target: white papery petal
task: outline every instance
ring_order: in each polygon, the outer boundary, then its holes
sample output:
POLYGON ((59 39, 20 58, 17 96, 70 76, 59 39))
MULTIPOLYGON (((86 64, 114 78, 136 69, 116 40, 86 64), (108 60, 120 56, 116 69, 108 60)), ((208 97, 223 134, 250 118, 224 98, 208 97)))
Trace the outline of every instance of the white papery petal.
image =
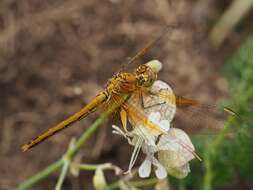
POLYGON ((170 121, 166 120, 160 120, 161 118, 161 114, 158 112, 151 112, 148 118, 150 121, 158 127, 165 131, 168 131, 170 128, 170 121))
POLYGON ((132 132, 134 135, 139 137, 143 139, 148 146, 155 146, 155 141, 156 137, 152 134, 148 128, 141 126, 137 126, 139 127, 134 128, 133 132, 132 132))
POLYGON ((176 128, 172 128, 168 133, 171 137, 175 137, 177 144, 182 145, 178 147, 182 148, 180 149, 182 150, 182 154, 184 154, 190 156, 192 155, 194 157, 191 153, 192 152, 196 151, 195 150, 194 146, 191 141, 189 137, 183 130, 176 128))
POLYGON ((157 153, 157 149, 158 150, 156 146, 150 146, 146 144, 143 144, 142 149, 143 153, 147 155, 153 155, 156 151, 157 153))
POLYGON ((177 141, 178 139, 176 137, 169 134, 170 131, 170 130, 174 130, 172 129, 170 129, 168 133, 168 134, 165 134, 161 136, 159 141, 157 145, 159 148, 159 150, 163 150, 178 151, 181 147, 181 146, 177 141))
POLYGON ((169 92, 173 92, 172 88, 167 83, 160 80, 156 80, 152 86, 151 89, 152 92, 157 92, 161 89, 165 89, 169 92))
POLYGON ((167 120, 162 120, 160 123, 159 128, 160 126, 163 130, 168 131, 169 131, 170 127, 170 122, 167 120))
POLYGON ((173 176, 179 179, 185 178, 188 174, 189 172, 190 174, 190 168, 188 163, 180 167, 176 168, 166 168, 168 173, 173 176))
POLYGON ((167 172, 163 165, 159 163, 159 161, 154 157, 152 157, 152 164, 156 166, 155 173, 157 178, 159 179, 163 179, 167 177, 167 172))
POLYGON ((176 168, 181 167, 187 163, 194 158, 193 151, 194 151, 194 147, 189 139, 189 138, 185 132, 180 129, 173 128, 169 130, 168 134, 164 135, 162 135, 158 143, 159 148, 158 155, 158 159, 166 168, 176 168))
POLYGON ((132 96, 127 102, 141 112, 145 118, 161 129, 162 130, 152 130, 150 126, 145 126, 146 121, 137 119, 134 114, 128 113, 128 120, 133 127, 133 131, 123 131, 115 129, 114 133, 124 136, 128 140, 131 145, 135 146, 129 167, 130 172, 134 164, 138 155, 141 146, 142 152, 148 156, 139 168, 139 177, 147 177, 151 174, 152 163, 155 167, 155 173, 157 178, 161 179, 166 177, 168 173, 178 178, 184 178, 190 171, 188 162, 194 158, 193 151, 194 153, 194 148, 188 135, 183 131, 179 129, 170 128, 170 123, 174 117, 176 112, 176 103, 175 105, 176 98, 170 86, 166 83, 162 81, 155 81, 153 85, 149 88, 150 94, 143 94, 143 98, 141 101, 139 96, 132 96), (158 160, 154 157, 157 152, 158 160), (163 133, 167 131, 167 135, 163 133), (157 135, 161 135, 160 139, 157 135), (155 142, 159 139, 158 143, 155 142), (144 103, 145 109, 143 107, 144 103))
POLYGON ((148 119, 152 122, 156 123, 159 122, 160 118, 161 118, 161 114, 158 112, 151 112, 149 115, 148 119))
POLYGON ((157 98, 153 98, 153 105, 159 103, 161 104, 152 108, 151 107, 152 111, 157 111, 161 113, 161 119, 166 120, 167 120, 170 122, 172 121, 175 115, 176 111, 176 106, 175 102, 176 98, 173 92, 171 87, 166 83, 162 81, 158 80, 157 81, 156 80, 152 86, 151 85, 150 91, 155 94, 158 93, 158 94, 161 92, 168 94, 168 97, 165 99, 162 98, 157 96, 157 98))
POLYGON ((150 176, 151 170, 151 161, 147 158, 146 158, 139 168, 138 172, 140 177, 142 178, 146 178, 150 176))
POLYGON ((163 179, 167 177, 167 172, 165 168, 160 164, 156 170, 155 171, 156 177, 159 179, 163 179))

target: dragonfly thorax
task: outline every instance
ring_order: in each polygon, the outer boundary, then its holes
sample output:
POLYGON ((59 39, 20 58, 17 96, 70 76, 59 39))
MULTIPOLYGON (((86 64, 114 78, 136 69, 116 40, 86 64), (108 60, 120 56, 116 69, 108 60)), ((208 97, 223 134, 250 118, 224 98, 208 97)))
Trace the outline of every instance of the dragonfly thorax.
POLYGON ((138 89, 138 88, 145 87, 149 87, 154 83, 157 78, 157 72, 159 72, 162 66, 160 62, 156 60, 153 60, 145 64, 140 65, 135 71, 131 73, 125 72, 120 72, 115 75, 109 80, 106 87, 106 91, 109 97, 114 94, 120 95, 118 94, 126 94, 131 93, 138 89))

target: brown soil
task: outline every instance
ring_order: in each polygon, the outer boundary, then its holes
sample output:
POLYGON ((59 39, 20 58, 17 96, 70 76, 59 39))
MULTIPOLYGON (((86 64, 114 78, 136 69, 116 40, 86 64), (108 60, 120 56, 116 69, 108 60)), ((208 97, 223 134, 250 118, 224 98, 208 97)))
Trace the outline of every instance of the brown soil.
MULTIPOLYGON (((166 0, 148 1, 99 0, 87 1, 34 1, 20 2, 4 0, 0 10, 0 64, 0 87, 1 91, 0 108, 0 189, 12 189, 22 182, 62 156, 66 150, 71 138, 79 136, 94 120, 99 114, 94 114, 71 128, 50 139, 27 153, 22 153, 19 146, 79 109, 84 105, 103 88, 107 80, 127 59, 159 33, 166 24, 180 23, 180 26, 168 35, 141 60, 137 64, 155 58, 163 62, 164 66, 159 78, 168 82, 178 93, 206 101, 215 101, 226 96, 227 84, 218 72, 220 66, 226 54, 212 51, 208 46, 207 33, 209 29, 207 23, 209 17, 203 13, 197 17, 194 2, 187 0, 176 1, 172 3, 166 0)), ((81 152, 83 162, 90 163, 98 163, 111 162, 126 170, 132 149, 128 146, 125 140, 111 134, 111 122, 107 122, 91 139, 81 152)), ((82 172, 78 178, 70 176, 66 179, 63 189, 83 189, 88 186, 91 190, 91 182, 92 172, 82 172)), ((53 189, 59 174, 56 173, 38 185, 33 189, 53 189)), ((113 174, 109 172, 109 179, 113 178, 113 174)), ((229 47, 235 47, 233 40, 229 47)), ((223 52, 228 52, 225 48, 223 52)))

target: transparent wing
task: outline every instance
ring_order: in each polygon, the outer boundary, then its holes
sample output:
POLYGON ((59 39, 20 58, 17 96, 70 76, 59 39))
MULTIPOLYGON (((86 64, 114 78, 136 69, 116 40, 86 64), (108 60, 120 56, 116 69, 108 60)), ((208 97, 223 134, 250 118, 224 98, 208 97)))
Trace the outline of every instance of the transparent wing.
POLYGON ((178 158, 172 162, 186 163, 194 157, 200 160, 202 159, 196 154, 195 149, 190 140, 187 132, 204 129, 213 129, 218 130, 223 128, 228 116, 235 117, 239 117, 234 111, 227 107, 219 107, 214 104, 205 104, 195 100, 181 96, 176 95, 169 86, 169 85, 161 81, 156 81, 151 88, 142 88, 133 93, 129 99, 122 104, 122 109, 126 112, 129 122, 135 131, 138 129, 138 134, 141 134, 143 140, 151 147, 157 148, 158 156, 160 154, 161 159, 165 157, 167 161, 168 156, 172 154, 178 158), (150 116, 156 115, 155 119, 150 116), (160 152, 164 150, 163 154, 160 152), (182 159, 181 162, 177 160, 182 159))
MULTIPOLYGON (((221 106, 214 104, 201 103, 201 102, 188 98, 176 95, 175 96, 175 104, 177 109, 175 117, 173 121, 173 122, 175 126, 183 129, 189 132, 197 132, 201 131, 212 132, 219 132, 219 130, 223 129, 229 117, 239 117, 238 114, 231 109, 227 107, 221 106)), ((167 95, 170 96, 172 95, 167 95)))
POLYGON ((238 114, 229 107, 219 106, 215 104, 202 103, 202 102, 181 96, 175 94, 168 86, 166 87, 167 84, 159 80, 156 85, 155 83, 152 88, 147 90, 143 91, 147 97, 151 97, 160 99, 160 101, 155 105, 152 106, 160 108, 159 104, 165 104, 168 109, 172 109, 176 106, 176 110, 172 121, 174 127, 183 129, 189 132, 199 132, 200 130, 204 130, 208 133, 209 130, 210 133, 217 132, 224 127, 228 117, 235 117, 240 118, 238 114))
POLYGON ((199 105, 177 105, 177 111, 174 122, 176 126, 177 124, 181 128, 188 131, 189 132, 198 132, 201 130, 207 130, 218 131, 224 127, 227 119, 228 115, 226 112, 222 111, 215 107, 209 108, 211 107, 201 104, 197 104, 199 105))
MULTIPOLYGON (((191 155, 201 160, 199 156, 195 152, 194 148, 191 147, 181 139, 170 133, 172 131, 168 131, 172 119, 175 114, 175 107, 171 104, 164 104, 160 102, 160 98, 156 96, 148 94, 143 94, 143 91, 138 91, 134 93, 130 99, 122 105, 123 109, 127 112, 128 119, 132 127, 141 126, 145 127, 149 132, 153 136, 158 137, 157 139, 159 142, 159 135, 169 135, 169 138, 167 140, 163 140, 161 146, 171 146, 172 142, 178 146, 182 150, 186 151, 191 155), (150 117, 152 114, 156 116, 158 112, 160 115, 156 123, 150 117), (163 127, 160 125, 167 125, 163 127), (158 103, 155 106, 154 103, 158 103)), ((139 130, 139 133, 143 133, 142 136, 144 136, 147 142, 150 135, 144 134, 142 130, 139 130)))
MULTIPOLYGON (((182 152, 186 152, 188 153, 183 155, 187 156, 185 155, 191 155, 199 160, 201 160, 201 159, 197 154, 195 151, 194 147, 190 145, 185 141, 183 140, 172 132, 172 130, 167 131, 149 119, 146 111, 144 111, 134 104, 127 102, 129 103, 124 103, 123 107, 126 111, 128 115, 129 122, 131 123, 132 127, 141 126, 145 127, 149 132, 149 136, 148 134, 143 132, 143 130, 138 130, 138 133, 143 134, 140 136, 144 137, 144 139, 147 143, 153 136, 157 137, 157 144, 160 140, 160 144, 158 144, 158 147, 168 147, 163 149, 165 149, 169 150, 169 149, 178 151, 174 154, 182 154, 182 152), (162 140, 159 139, 160 136, 169 137, 167 138, 162 138, 162 140)), ((153 108, 149 108, 147 109, 151 109, 153 108)))
POLYGON ((177 25, 167 25, 158 35, 158 36, 148 43, 133 56, 125 63, 122 66, 122 67, 119 72, 121 72, 123 70, 129 65, 133 63, 137 60, 142 57, 153 47, 159 42, 163 39, 164 35, 165 37, 167 33, 178 27, 177 25))

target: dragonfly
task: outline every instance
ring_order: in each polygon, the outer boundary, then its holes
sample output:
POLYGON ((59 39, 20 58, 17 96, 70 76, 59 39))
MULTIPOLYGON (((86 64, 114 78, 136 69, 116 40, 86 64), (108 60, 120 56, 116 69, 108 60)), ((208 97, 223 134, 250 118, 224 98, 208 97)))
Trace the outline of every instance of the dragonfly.
MULTIPOLYGON (((139 65, 138 67, 131 72, 126 72, 125 68, 132 64, 142 57, 159 42, 170 32, 178 26, 170 26, 165 27, 159 34, 159 35, 148 43, 122 66, 120 70, 109 79, 104 89, 100 92, 86 105, 80 110, 55 126, 50 128, 27 143, 21 146, 22 151, 24 152, 39 144, 64 129, 68 128, 78 121, 85 118, 92 113, 99 109, 106 109, 115 104, 117 105, 123 127, 126 128, 126 124, 127 116, 130 115, 143 123, 145 123, 145 127, 149 128, 156 133, 165 133, 153 123, 149 121, 143 112, 138 108, 127 102, 128 98, 124 99, 125 96, 129 97, 137 95, 142 102, 145 95, 150 97, 154 96, 159 97, 164 101, 160 103, 168 102, 171 104, 181 108, 186 108, 190 110, 199 110, 198 113, 206 113, 217 110, 217 106, 213 104, 209 105, 204 104, 198 101, 171 93, 157 92, 153 93, 149 90, 152 85, 157 79, 158 72, 160 71, 162 66, 159 61, 151 61, 147 63, 139 65)), ((228 107, 223 107, 221 111, 231 115, 236 115, 238 114, 228 107)))

